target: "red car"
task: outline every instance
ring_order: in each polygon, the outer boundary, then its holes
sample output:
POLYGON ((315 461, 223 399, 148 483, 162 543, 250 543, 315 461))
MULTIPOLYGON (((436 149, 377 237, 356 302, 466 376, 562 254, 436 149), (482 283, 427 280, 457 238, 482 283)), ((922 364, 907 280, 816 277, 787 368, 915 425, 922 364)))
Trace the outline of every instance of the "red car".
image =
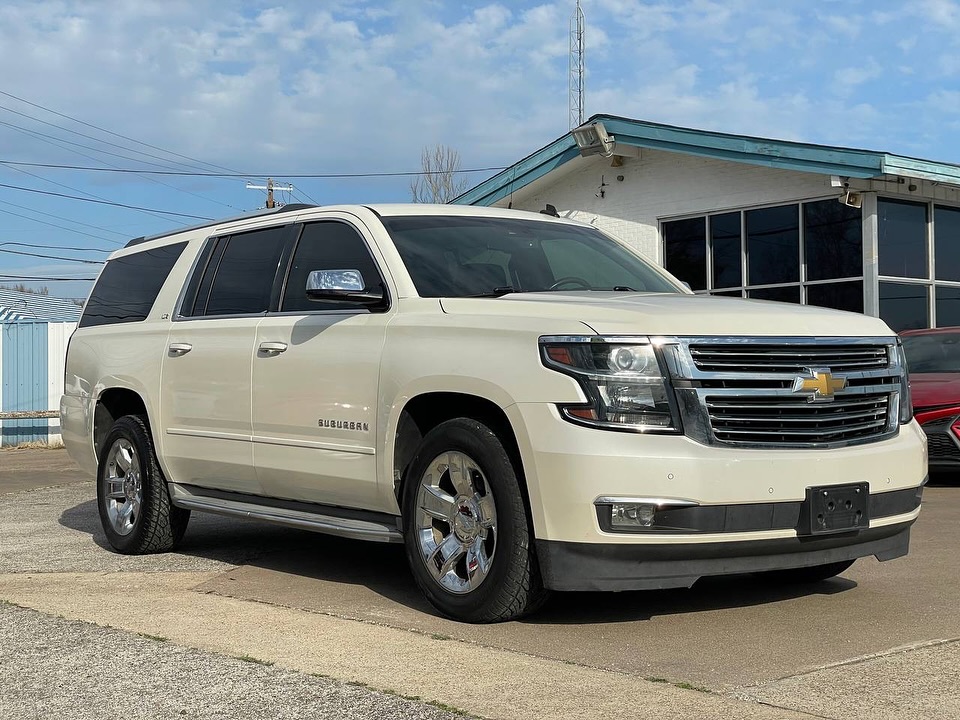
POLYGON ((960 327, 904 331, 900 333, 906 355, 915 417, 923 428, 928 438, 929 466, 931 471, 960 471, 960 327))

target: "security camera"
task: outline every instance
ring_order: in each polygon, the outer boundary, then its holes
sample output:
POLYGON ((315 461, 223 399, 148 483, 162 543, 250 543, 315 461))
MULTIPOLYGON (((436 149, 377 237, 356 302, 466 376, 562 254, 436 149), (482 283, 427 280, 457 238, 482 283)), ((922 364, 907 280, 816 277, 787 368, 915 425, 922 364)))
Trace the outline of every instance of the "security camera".
POLYGON ((831 175, 831 187, 840 188, 840 187, 847 188, 849 187, 849 177, 844 177, 836 175, 831 175))

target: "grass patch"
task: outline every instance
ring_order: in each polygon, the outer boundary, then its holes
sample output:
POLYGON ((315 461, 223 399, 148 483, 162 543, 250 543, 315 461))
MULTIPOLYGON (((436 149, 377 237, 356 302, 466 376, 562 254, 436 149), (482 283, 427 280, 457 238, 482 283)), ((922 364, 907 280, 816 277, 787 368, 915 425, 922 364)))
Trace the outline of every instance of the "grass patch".
POLYGON ((699 692, 708 693, 712 692, 709 689, 693 685, 689 683, 685 682, 674 683, 674 686, 681 689, 698 691, 699 692))
POLYGON ((435 633, 430 635, 430 637, 435 640, 450 640, 451 638, 450 636, 442 634, 435 633))
POLYGON ((241 655, 239 656, 235 656, 235 659, 245 662, 269 667, 274 665, 273 661, 264 660, 247 655, 241 655))
POLYGON ((670 681, 664 678, 656 677, 646 677, 645 680, 649 682, 658 683, 669 683, 670 681))
POLYGON ((477 718, 478 716, 473 715, 463 710, 439 701, 429 700, 424 700, 421 696, 403 694, 391 688, 377 689, 362 681, 350 680, 344 684, 351 686, 364 688, 390 696, 414 702, 420 702, 424 704, 464 718, 477 718))
POLYGON ((141 637, 151 640, 159 642, 168 642, 169 638, 162 636, 158 635, 154 635, 146 633, 136 633, 141 637))
POLYGON ((470 718, 475 718, 477 717, 463 710, 439 701, 426 701, 426 704, 434 707, 446 712, 463 717, 470 718))

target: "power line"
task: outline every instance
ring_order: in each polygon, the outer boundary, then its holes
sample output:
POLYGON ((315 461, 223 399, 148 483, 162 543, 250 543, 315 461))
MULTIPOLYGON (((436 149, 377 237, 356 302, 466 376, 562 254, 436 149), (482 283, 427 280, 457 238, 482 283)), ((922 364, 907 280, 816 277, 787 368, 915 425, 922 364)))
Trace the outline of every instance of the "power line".
POLYGON ((33 253, 6 249, 0 249, 0 253, 4 253, 48 259, 61 260, 65 261, 99 265, 103 264, 104 261, 80 259, 54 255, 33 253))
MULTIPOLYGON (((37 223, 42 224, 76 234, 86 236, 104 242, 112 243, 119 246, 123 244, 97 236, 83 231, 42 220, 8 210, 0 209, 0 213, 6 214, 28 220, 37 223)), ((16 207, 21 207, 14 204, 3 201, 6 204, 16 207)))
POLYGON ((110 253, 114 251, 112 250, 93 248, 70 247, 66 246, 58 246, 46 244, 36 244, 8 241, 10 242, 0 242, 0 246, 6 246, 11 245, 16 246, 49 249, 88 252, 95 252, 110 253))
POLYGON ((162 148, 115 132, 81 120, 38 104, 4 91, 0 90, 0 95, 14 99, 26 104, 79 124, 122 139, 157 150, 164 153, 185 159, 198 164, 230 171, 235 172, 226 167, 211 163, 179 153, 162 148))
MULTIPOLYGON (((112 152, 80 143, 73 142, 64 138, 53 136, 0 120, 1 125, 29 135, 46 142, 63 147, 60 143, 85 149, 97 153, 104 154, 135 162, 139 162, 158 167, 170 169, 172 166, 168 164, 160 164, 112 152)), ((238 211, 237 207, 175 186, 156 179, 145 176, 143 172, 137 170, 137 174, 150 181, 189 195, 199 198, 207 202, 213 202, 238 211)), ((68 147, 66 149, 86 157, 91 157, 68 147)), ((17 112, 1 106, 0 109, 4 109, 10 112, 17 112)), ((46 122, 39 119, 30 117, 38 122, 46 122)), ((84 137, 91 137, 81 133, 76 133, 84 137)), ((127 148, 122 148, 134 152, 140 152, 127 148)), ((97 142, 104 142, 97 139, 91 138, 97 142)), ((52 126, 66 130, 56 125, 52 126)))
POLYGON ((0 279, 7 281, 22 281, 26 280, 31 281, 92 281, 96 279, 95 277, 60 277, 38 276, 24 276, 0 274, 0 279))
MULTIPOLYGON (((34 121, 109 146, 132 152, 169 163, 171 160, 158 155, 141 151, 76 131, 57 124, 46 121, 32 115, 18 111, 0 104, 0 109, 34 121)), ((134 158, 126 158, 126 156, 120 156, 122 157, 140 162, 148 162, 134 158)), ((87 148, 99 152, 108 152, 95 148, 87 148)), ((182 165, 189 166, 187 163, 176 163, 182 165)), ((71 141, 62 140, 66 143, 71 141)))
MULTIPOLYGON (((38 163, 8 160, 0 160, 0 164, 25 167, 35 167, 102 172, 155 175, 170 175, 194 177, 255 178, 276 177, 306 179, 337 179, 391 177, 408 177, 440 174, 446 172, 442 170, 432 171, 369 172, 361 173, 315 173, 311 174, 297 173, 222 173, 137 169, 83 166, 47 163, 38 163)), ((465 174, 498 171, 504 170, 506 166, 498 166, 456 170, 459 173, 465 174)))
MULTIPOLYGON (((0 201, 0 204, 6 205, 44 216, 49 217, 93 229, 109 232, 123 236, 123 234, 103 228, 42 211, 5 201, 0 201)), ((108 243, 116 244, 120 244, 115 241, 90 234, 81 232, 81 233, 108 243)), ((31 217, 14 213, 9 213, 26 219, 45 224, 49 224, 31 217)), ((72 232, 79 232, 57 225, 52 226, 68 230, 72 232)))
POLYGON ((141 211, 164 214, 193 219, 205 220, 210 221, 214 219, 209 217, 148 208, 103 200, 98 200, 48 191, 45 191, 0 183, 0 187, 26 192, 58 197, 69 199, 130 209, 141 211))

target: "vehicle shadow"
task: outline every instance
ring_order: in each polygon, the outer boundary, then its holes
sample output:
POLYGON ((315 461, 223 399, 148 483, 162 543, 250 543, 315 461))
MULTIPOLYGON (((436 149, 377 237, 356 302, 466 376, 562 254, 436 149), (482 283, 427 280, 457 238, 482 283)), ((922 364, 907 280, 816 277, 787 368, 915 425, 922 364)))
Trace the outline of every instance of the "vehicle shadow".
MULTIPOLYGON (((302 589, 311 582, 336 584, 347 590, 328 593, 338 606, 326 609, 350 616, 355 608, 371 603, 371 594, 407 610, 438 618, 438 614, 423 597, 409 572, 403 545, 372 543, 329 536, 252 520, 242 520, 195 512, 183 540, 175 552, 161 556, 166 570, 177 570, 178 558, 198 558, 287 576, 285 582, 269 578, 258 585, 257 598, 285 604, 284 592, 291 591, 291 579, 302 589)), ((858 586, 854 581, 841 577, 813 584, 781 584, 754 574, 702 579, 691 588, 610 593, 588 592, 555 593, 539 612, 518 622, 535 625, 550 625, 634 622, 661 616, 678 615, 776 603, 806 596, 840 594, 858 586)), ((95 500, 65 510, 58 519, 61 525, 87 535, 104 552, 112 552, 101 527, 95 500)), ((229 594, 244 595, 242 583, 231 582, 229 594)))

